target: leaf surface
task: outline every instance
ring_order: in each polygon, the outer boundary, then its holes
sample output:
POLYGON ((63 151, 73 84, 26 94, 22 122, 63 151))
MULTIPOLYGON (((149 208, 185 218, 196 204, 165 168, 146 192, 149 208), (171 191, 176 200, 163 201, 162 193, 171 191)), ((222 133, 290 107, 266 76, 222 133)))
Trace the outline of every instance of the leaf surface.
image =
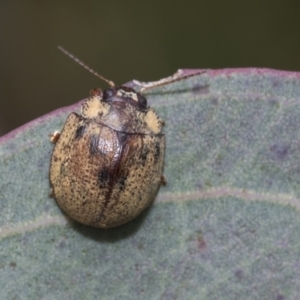
POLYGON ((147 95, 148 102, 166 122, 165 130, 167 145, 164 171, 168 184, 161 188, 153 206, 130 223, 120 227, 107 230, 86 227, 70 220, 60 211, 53 199, 49 198, 49 164, 53 145, 49 142, 48 133, 61 129, 68 114, 79 110, 80 102, 70 107, 60 109, 23 126, 0 139, 0 267, 0 299, 288 299, 295 299, 300 293, 300 200, 300 74, 263 69, 228 69, 216 70, 149 91, 147 95))

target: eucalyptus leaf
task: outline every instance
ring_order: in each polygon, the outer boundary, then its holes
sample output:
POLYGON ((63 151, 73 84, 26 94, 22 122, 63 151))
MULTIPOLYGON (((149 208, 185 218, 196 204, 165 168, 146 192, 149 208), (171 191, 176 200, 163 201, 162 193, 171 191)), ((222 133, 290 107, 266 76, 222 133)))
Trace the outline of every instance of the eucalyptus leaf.
MULTIPOLYGON (((68 114, 73 111, 79 111, 80 103, 55 111, 19 128, 0 139, 0 280, 1 284, 0 299, 288 299, 297 299, 300 294, 300 130, 300 74, 296 73, 262 69, 228 69, 211 71, 146 92, 148 101, 164 120, 167 145, 164 173, 168 183, 160 189, 159 193, 151 208, 134 220, 120 227, 105 230, 83 226, 71 220, 61 212, 53 199, 49 197, 49 163, 53 147, 48 136, 51 132, 61 129, 68 114)), ((185 74, 196 70, 184 70, 185 74)))

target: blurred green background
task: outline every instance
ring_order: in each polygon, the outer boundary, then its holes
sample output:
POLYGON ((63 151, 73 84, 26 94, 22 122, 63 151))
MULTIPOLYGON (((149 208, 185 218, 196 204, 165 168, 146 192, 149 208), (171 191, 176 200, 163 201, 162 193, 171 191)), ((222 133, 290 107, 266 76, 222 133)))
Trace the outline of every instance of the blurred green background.
POLYGON ((179 68, 224 68, 261 67, 300 71, 300 1, 189 1, 153 1, 20 1, 0 1, 0 29, 1 33, 0 48, 1 59, 0 78, 0 136, 33 119, 62 106, 66 106, 87 97, 91 88, 98 86, 103 88, 107 86, 57 50, 57 45, 63 46, 101 74, 119 84, 135 79, 146 81, 157 80, 172 74, 179 68))

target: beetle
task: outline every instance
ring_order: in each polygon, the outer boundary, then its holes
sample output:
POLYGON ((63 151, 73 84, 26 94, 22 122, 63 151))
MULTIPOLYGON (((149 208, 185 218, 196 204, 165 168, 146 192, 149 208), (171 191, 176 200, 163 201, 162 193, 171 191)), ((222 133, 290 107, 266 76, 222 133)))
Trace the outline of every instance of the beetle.
MULTIPOLYGON (((136 82, 144 87, 138 92, 132 88, 125 86, 116 87, 114 83, 106 79, 90 68, 62 47, 58 48, 92 73, 108 83, 110 87, 103 91, 97 88, 92 90, 89 98, 82 103, 80 115, 74 112, 69 115, 61 132, 56 132, 51 135, 51 140, 55 145, 51 158, 50 167, 50 183, 53 196, 60 207, 70 217, 83 224, 95 227, 106 228, 119 226, 133 219, 149 206, 153 201, 161 184, 165 183, 163 172, 165 145, 165 136, 162 130, 163 122, 153 108, 149 107, 143 93, 147 89, 173 82, 178 80, 178 74, 162 80, 148 84, 136 82)), ((189 77, 195 75, 188 75, 183 78, 189 77)))

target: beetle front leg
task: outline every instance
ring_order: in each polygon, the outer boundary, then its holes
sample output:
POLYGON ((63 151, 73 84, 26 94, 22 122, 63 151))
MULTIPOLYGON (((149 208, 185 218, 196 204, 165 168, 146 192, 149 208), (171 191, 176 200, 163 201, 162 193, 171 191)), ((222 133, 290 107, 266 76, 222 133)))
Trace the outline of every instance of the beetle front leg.
POLYGON ((59 131, 56 131, 50 134, 49 135, 50 141, 55 144, 59 139, 60 135, 61 135, 59 131))

